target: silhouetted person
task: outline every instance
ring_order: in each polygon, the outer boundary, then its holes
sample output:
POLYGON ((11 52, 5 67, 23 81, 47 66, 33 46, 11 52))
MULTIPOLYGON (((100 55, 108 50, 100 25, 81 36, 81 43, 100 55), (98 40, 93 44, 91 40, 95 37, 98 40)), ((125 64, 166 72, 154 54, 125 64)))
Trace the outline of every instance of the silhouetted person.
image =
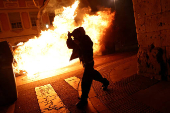
POLYGON ((85 31, 83 27, 78 27, 80 28, 76 28, 72 33, 68 32, 68 37, 67 42, 66 42, 69 49, 73 49, 73 52, 70 59, 71 60, 75 58, 79 58, 80 62, 82 62, 84 69, 84 73, 82 79, 81 85, 82 91, 81 99, 80 100, 76 105, 78 108, 82 108, 83 106, 87 105, 87 102, 88 94, 90 90, 91 85, 93 80, 99 81, 100 82, 104 84, 102 86, 103 90, 106 90, 109 84, 109 81, 105 78, 103 78, 101 74, 96 70, 93 68, 94 64, 93 55, 93 43, 88 35, 85 35, 85 31), (74 38, 74 40, 72 40, 71 36, 75 37, 74 38))

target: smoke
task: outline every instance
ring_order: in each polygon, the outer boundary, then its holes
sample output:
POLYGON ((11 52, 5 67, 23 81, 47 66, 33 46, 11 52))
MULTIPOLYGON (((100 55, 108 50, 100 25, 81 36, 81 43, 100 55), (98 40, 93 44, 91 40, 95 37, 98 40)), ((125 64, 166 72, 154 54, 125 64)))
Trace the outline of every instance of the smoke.
POLYGON ((77 11, 77 15, 74 19, 76 24, 77 24, 77 26, 81 25, 84 19, 83 18, 85 14, 89 14, 91 11, 91 9, 89 8, 79 8, 77 11))
MULTIPOLYGON (((78 0, 80 1, 79 8, 80 9, 89 7, 91 8, 91 12, 95 13, 96 12, 100 10, 102 8, 100 7, 105 7, 114 9, 114 4, 113 0, 78 0)), ((63 7, 67 7, 72 5, 75 1, 76 0, 50 0, 47 6, 44 10, 44 12, 55 13, 54 11, 57 9, 59 9, 63 7)))
POLYGON ((81 25, 82 20, 83 22, 83 18, 84 14, 96 15, 98 11, 105 11, 105 8, 110 8, 113 13, 114 9, 114 3, 113 1, 115 0, 79 0, 80 2, 77 12, 77 16, 75 17, 75 21, 79 26, 79 24, 81 25))
POLYGON ((47 5, 43 12, 55 13, 55 10, 58 9, 62 9, 60 8, 71 6, 74 2, 76 0, 51 0, 47 3, 49 4, 47 5))
MULTIPOLYGON (((114 6, 114 0, 85 0, 86 1, 88 2, 88 6, 90 7, 92 12, 95 12, 100 11, 101 7, 110 8, 111 8, 113 12, 114 6)), ((83 0, 81 0, 83 1, 85 1, 83 0)))

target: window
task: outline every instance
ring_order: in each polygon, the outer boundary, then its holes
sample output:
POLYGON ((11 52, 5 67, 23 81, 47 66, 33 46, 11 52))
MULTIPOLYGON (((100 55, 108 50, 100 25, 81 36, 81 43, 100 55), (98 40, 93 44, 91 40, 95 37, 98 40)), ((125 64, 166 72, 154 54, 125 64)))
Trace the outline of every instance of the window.
POLYGON ((52 22, 54 21, 55 14, 53 13, 49 13, 49 15, 50 25, 54 25, 53 24, 52 22))
POLYGON ((32 27, 36 27, 38 25, 36 24, 37 16, 38 12, 29 12, 31 22, 32 26, 32 27))
POLYGON ((22 25, 21 21, 20 14, 19 12, 14 12, 16 13, 8 13, 9 18, 11 25, 12 29, 22 29, 22 25))

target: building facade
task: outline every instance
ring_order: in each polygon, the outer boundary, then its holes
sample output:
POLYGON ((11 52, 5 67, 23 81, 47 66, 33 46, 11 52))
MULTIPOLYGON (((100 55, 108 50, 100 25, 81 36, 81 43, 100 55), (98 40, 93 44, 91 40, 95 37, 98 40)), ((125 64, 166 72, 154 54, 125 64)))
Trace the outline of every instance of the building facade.
MULTIPOLYGON (((34 0, 36 4, 37 5, 36 7, 33 1, 33 0, 0 0, 0 41, 7 41, 13 46, 20 42, 24 42, 29 40, 28 39, 35 37, 33 36, 38 36, 39 32, 38 33, 37 20, 37 16, 39 9, 43 4, 44 6, 44 0, 34 0)), ((54 15, 51 16, 50 14, 46 13, 44 13, 41 19, 43 24, 41 26, 41 30, 47 23, 48 25, 52 24, 53 19, 54 15)))
POLYGON ((170 0, 132 0, 133 2, 133 7, 134 11, 136 28, 138 44, 139 48, 138 55, 138 74, 161 80, 166 80, 170 81, 170 0))

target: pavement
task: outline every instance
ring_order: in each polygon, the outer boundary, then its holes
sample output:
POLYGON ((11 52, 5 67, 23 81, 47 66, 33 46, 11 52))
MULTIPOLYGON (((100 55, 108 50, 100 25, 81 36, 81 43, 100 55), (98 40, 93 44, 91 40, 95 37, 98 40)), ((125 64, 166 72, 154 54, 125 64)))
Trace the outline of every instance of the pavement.
POLYGON ((110 82, 110 84, 107 91, 103 91, 101 87, 103 85, 99 82, 93 81, 91 89, 89 95, 88 104, 85 108, 81 110, 77 109, 75 105, 79 100, 77 97, 81 95, 81 81, 83 70, 79 64, 73 66, 67 67, 67 72, 64 68, 61 74, 59 72, 59 76, 55 76, 43 79, 31 80, 26 81, 26 77, 22 76, 16 77, 16 81, 18 93, 18 97, 17 101, 10 105, 0 107, 0 113, 38 113, 42 112, 47 113, 105 113, 141 113, 160 113, 158 112, 169 113, 170 111, 170 82, 151 79, 141 75, 137 75, 137 57, 136 52, 129 52, 124 53, 114 54, 103 56, 99 56, 95 58, 95 69, 101 73, 103 77, 107 78, 110 82), (39 99, 42 94, 48 92, 47 98, 48 96, 54 107, 46 108, 48 103, 43 104, 44 100, 39 99), (54 95, 57 97, 58 101, 50 98, 54 95), (47 88, 48 86, 48 91, 43 88, 47 88), (72 68, 70 72, 68 68, 72 68))

